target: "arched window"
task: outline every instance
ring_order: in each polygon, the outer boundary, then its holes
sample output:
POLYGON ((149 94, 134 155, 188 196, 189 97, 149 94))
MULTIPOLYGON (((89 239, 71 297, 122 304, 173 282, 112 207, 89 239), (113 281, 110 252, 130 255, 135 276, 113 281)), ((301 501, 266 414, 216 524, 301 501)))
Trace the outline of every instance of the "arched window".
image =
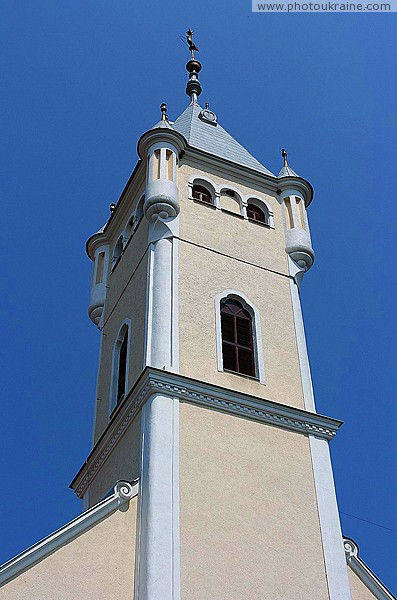
POLYGON ((124 398, 128 390, 128 375, 129 353, 129 343, 130 319, 126 319, 120 329, 113 348, 112 369, 109 405, 109 417, 116 407, 124 398))
POLYGON ((124 240, 123 236, 119 236, 118 240, 114 249, 114 251, 112 259, 112 271, 115 266, 120 258, 123 252, 123 246, 124 240))
POLYGON ((206 188, 202 185, 194 184, 192 190, 192 197, 195 199, 208 204, 213 204, 213 200, 211 192, 206 188))
POLYGON ((248 219, 254 221, 269 225, 269 213, 266 207, 262 208, 254 204, 249 202, 247 206, 247 213, 248 219))
POLYGON ((118 371, 117 378, 117 388, 116 405, 124 397, 126 389, 126 382, 127 360, 128 336, 128 328, 125 328, 124 335, 122 339, 121 344, 119 350, 118 371))
POLYGON ((220 306, 221 320, 222 350, 223 360, 223 369, 254 377, 256 376, 255 365, 253 335, 252 316, 237 299, 222 299, 220 306))

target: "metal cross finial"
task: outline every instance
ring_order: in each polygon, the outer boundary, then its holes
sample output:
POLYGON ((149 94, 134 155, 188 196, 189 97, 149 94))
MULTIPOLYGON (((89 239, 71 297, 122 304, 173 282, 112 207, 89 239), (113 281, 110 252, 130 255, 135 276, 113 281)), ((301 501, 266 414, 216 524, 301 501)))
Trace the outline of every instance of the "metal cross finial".
POLYGON ((161 120, 164 121, 168 120, 167 111, 167 107, 166 103, 162 103, 160 107, 162 115, 161 120))
POLYGON ((192 37, 194 32, 189 28, 189 29, 186 33, 186 38, 189 48, 191 55, 192 60, 195 60, 194 51, 199 52, 199 50, 195 43, 193 41, 192 37))
POLYGON ((288 166, 287 158, 288 154, 287 156, 287 151, 283 148, 282 147, 282 151, 281 153, 284 160, 284 166, 288 166))

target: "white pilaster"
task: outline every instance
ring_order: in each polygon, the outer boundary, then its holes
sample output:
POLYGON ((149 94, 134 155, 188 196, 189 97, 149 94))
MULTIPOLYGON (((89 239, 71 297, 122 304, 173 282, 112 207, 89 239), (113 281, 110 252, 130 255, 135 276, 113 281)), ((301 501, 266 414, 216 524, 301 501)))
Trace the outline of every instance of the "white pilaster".
MULTIPOLYGON (((350 589, 344 551, 334 484, 333 474, 328 441, 309 434, 311 454, 322 541, 328 588, 330 600, 351 600, 350 589)), ((297 344, 303 391, 305 410, 316 413, 315 403, 308 356, 298 286, 291 277, 290 283, 297 344)))
POLYGON ((138 522, 138 538, 135 600, 179 600, 180 594, 179 537, 179 399, 154 393, 147 401, 142 410, 142 442, 140 504, 138 522))
POLYGON ((160 179, 166 179, 166 150, 163 146, 160 150, 160 179))
POLYGON ((179 370, 179 343, 178 320, 178 242, 176 238, 178 227, 178 216, 171 222, 165 222, 159 218, 149 225, 149 243, 147 305, 146 332, 146 352, 145 365, 176 372, 179 370))
POLYGON ((317 500, 327 580, 330 600, 351 600, 351 596, 346 562, 340 523, 331 462, 328 441, 309 434, 309 436, 317 500))
POLYGON ((299 362, 301 375, 305 409, 312 412, 316 412, 314 396, 306 341, 300 300, 298 287, 294 280, 291 277, 290 284, 291 294, 296 336, 299 362))
POLYGON ((172 340, 171 334, 172 324, 172 283, 171 279, 172 265, 172 239, 164 238, 159 240, 153 245, 152 296, 152 311, 151 344, 150 365, 154 367, 160 368, 170 369, 172 362, 171 344, 172 340))
POLYGON ((300 227, 300 223, 297 208, 296 196, 291 194, 290 199, 290 204, 293 217, 293 224, 294 228, 299 227, 300 227))

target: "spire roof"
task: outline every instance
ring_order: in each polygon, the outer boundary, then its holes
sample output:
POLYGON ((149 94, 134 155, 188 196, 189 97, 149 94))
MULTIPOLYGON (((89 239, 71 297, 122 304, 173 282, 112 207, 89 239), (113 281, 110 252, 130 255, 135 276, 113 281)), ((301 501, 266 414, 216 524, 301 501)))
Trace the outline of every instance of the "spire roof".
POLYGON ((217 123, 216 116, 213 112, 209 110, 208 106, 204 109, 196 102, 192 102, 175 121, 171 125, 172 128, 182 134, 185 138, 189 146, 225 159, 232 162, 255 170, 274 177, 273 173, 264 166, 256 159, 241 145, 222 127, 217 123))
POLYGON ((293 171, 293 170, 289 165, 287 160, 288 156, 286 151, 283 147, 282 152, 282 156, 284 160, 284 164, 280 171, 278 175, 278 178, 287 177, 299 177, 299 175, 293 171))
POLYGON ((261 173, 274 177, 274 174, 257 160, 222 127, 218 124, 216 116, 209 108, 207 102, 204 110, 198 103, 198 97, 202 91, 198 76, 202 66, 193 53, 200 51, 193 41, 193 32, 190 28, 186 33, 186 38, 191 57, 186 66, 189 76, 186 92, 190 99, 189 105, 174 122, 170 123, 166 114, 166 104, 161 104, 162 118, 152 129, 163 128, 172 129, 183 135, 189 146, 229 161, 241 166, 247 167, 261 173))

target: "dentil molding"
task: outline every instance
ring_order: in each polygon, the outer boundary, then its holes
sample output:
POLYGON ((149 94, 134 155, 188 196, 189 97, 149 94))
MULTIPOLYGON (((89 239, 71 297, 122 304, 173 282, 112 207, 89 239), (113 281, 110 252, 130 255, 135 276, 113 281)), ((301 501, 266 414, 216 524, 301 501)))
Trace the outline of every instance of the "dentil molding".
POLYGON ((335 436, 342 422, 332 418, 216 386, 176 374, 148 367, 144 371, 138 381, 122 403, 114 412, 108 426, 74 479, 70 486, 81 499, 89 485, 147 399, 154 394, 159 393, 179 398, 181 400, 208 407, 300 433, 313 435, 330 440, 335 436))

